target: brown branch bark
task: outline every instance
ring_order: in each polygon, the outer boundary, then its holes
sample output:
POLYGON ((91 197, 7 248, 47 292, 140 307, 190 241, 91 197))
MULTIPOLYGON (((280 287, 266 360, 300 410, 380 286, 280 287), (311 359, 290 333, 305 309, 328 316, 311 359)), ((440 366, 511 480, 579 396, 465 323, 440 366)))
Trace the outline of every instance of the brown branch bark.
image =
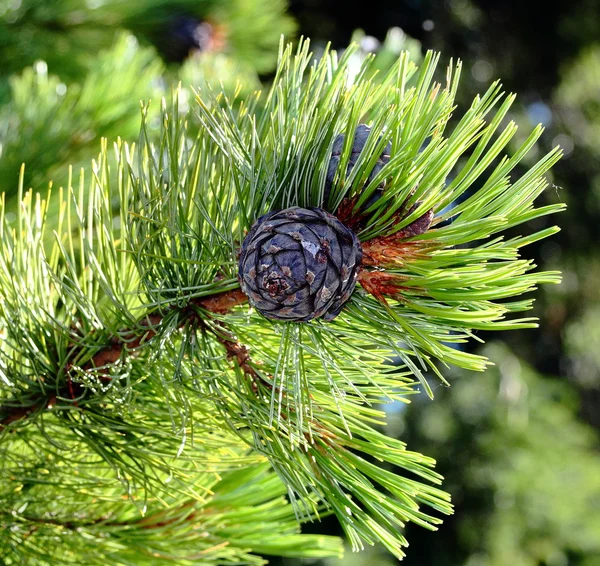
POLYGON ((259 375, 250 363, 251 360, 248 348, 244 345, 237 341, 233 337, 228 338, 215 334, 218 341, 224 346, 229 360, 235 360, 238 365, 246 375, 254 379, 259 379, 259 375))
MULTIPOLYGON (((124 350, 133 355, 139 347, 156 335, 156 328, 162 320, 162 316, 158 314, 144 316, 140 324, 143 330, 141 334, 134 332, 122 332, 111 338, 108 344, 97 352, 83 369, 88 370, 106 367, 116 363, 122 357, 124 350)), ((0 406, 0 432, 10 424, 28 418, 33 414, 52 407, 59 397, 75 399, 81 390, 81 386, 72 383, 68 376, 65 386, 58 393, 32 401, 31 405, 27 407, 19 406, 0 406)), ((233 290, 194 300, 190 306, 203 309, 216 314, 222 314, 226 313, 236 306, 247 303, 247 296, 239 289, 233 290)), ((111 377, 105 374, 100 376, 101 381, 110 381, 111 377)), ((242 349, 237 355, 241 361, 243 357, 242 349)))
POLYGON ((215 337, 222 345, 225 348, 227 359, 231 361, 235 361, 239 367, 249 379, 252 390, 254 394, 258 394, 259 388, 259 382, 269 389, 272 389, 272 385, 268 381, 261 377, 251 363, 252 362, 248 348, 237 340, 222 324, 219 324, 220 332, 214 332, 215 337))

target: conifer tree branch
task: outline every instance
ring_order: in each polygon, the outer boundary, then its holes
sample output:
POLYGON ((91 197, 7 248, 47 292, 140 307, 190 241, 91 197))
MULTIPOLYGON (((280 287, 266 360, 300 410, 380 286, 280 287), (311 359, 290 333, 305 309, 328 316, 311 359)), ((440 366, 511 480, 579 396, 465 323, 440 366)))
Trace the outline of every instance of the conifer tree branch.
POLYGON ((160 126, 155 129, 145 106, 139 145, 117 144, 112 167, 105 147, 92 169, 91 183, 60 198, 61 219, 49 252, 44 246, 46 205, 27 194, 14 225, 6 217, 0 225, 0 327, 6 338, 0 344, 0 395, 21 402, 40 392, 47 398, 63 390, 70 405, 86 403, 85 410, 54 411, 17 435, 1 435, 0 449, 10 463, 31 444, 62 455, 47 438, 57 430, 61 447, 86 446, 86 456, 115 476, 128 495, 163 496, 168 476, 189 496, 186 479, 205 457, 216 467, 246 464, 250 456, 268 461, 283 482, 297 517, 317 517, 323 508, 335 513, 354 547, 380 542, 400 558, 406 542, 398 533, 408 520, 432 529, 452 510, 431 458, 413 452, 374 428, 386 419, 380 403, 404 402, 421 387, 433 395, 427 374, 443 377, 438 366, 451 365, 482 371, 489 361, 459 348, 478 330, 532 328, 534 319, 514 317, 531 307, 531 300, 519 298, 542 283, 556 282, 559 274, 535 272, 532 261, 520 257, 523 246, 557 231, 550 225, 533 234, 503 236, 505 230, 561 210, 562 205, 535 207, 534 201, 548 185, 548 171, 561 155, 554 150, 527 170, 516 169, 542 133, 539 127, 516 149, 508 149, 516 127, 504 125, 513 97, 503 95, 497 82, 455 120, 455 97, 460 66, 449 67, 445 85, 434 82, 437 55, 427 54, 419 70, 403 54, 390 74, 373 81, 368 59, 358 74, 348 68, 352 49, 339 58, 327 52, 315 62, 305 41, 295 51, 282 45, 280 66, 270 93, 245 103, 222 93, 201 92, 196 107, 201 128, 193 133, 175 95, 172 105, 162 104, 160 126), (246 300, 239 291, 237 251, 254 222, 265 213, 294 207, 349 214, 366 257, 359 285, 333 321, 315 319, 305 325, 268 320, 255 309, 233 308, 246 300), (352 134, 361 122, 369 122, 369 135, 350 168, 352 134), (334 176, 328 174, 335 141, 341 133, 347 135, 334 176), (374 166, 389 143, 389 159, 375 172, 374 166), (228 457, 210 457, 220 444, 226 447, 228 457), (149 313, 160 317, 153 326, 143 321, 149 313), (87 396, 68 388, 80 383, 87 396), (202 433, 199 449, 189 440, 202 433), (389 473, 388 465, 407 473, 389 473))
POLYGON ((39 512, 43 507, 33 500, 24 510, 0 512, 0 525, 11 524, 13 528, 0 534, 3 556, 14 560, 28 556, 51 561, 53 557, 64 563, 72 564, 69 553, 77 549, 79 559, 85 557, 85 563, 94 565, 106 563, 118 548, 122 551, 121 559, 129 555, 132 563, 145 563, 146 556, 151 563, 160 558, 177 563, 195 563, 200 560, 210 563, 225 559, 231 562, 260 565, 265 561, 249 553, 249 548, 258 553, 306 556, 340 556, 342 543, 336 537, 301 535, 291 508, 282 497, 285 488, 264 463, 226 473, 220 478, 204 479, 212 488, 212 493, 204 499, 192 499, 171 494, 163 495, 171 502, 168 507, 153 505, 144 516, 131 516, 125 504, 115 502, 108 513, 99 513, 101 505, 93 504, 73 518, 72 509, 61 509, 51 513, 39 512), (50 537, 64 537, 65 530, 69 532, 70 548, 44 548, 42 543, 50 537), (246 486, 251 487, 253 494, 245 493, 246 486))
MULTIPOLYGON (((125 351, 130 355, 135 355, 135 351, 144 343, 152 339, 156 333, 155 328, 162 322, 162 316, 157 314, 147 315, 138 323, 136 333, 124 330, 110 339, 109 344, 101 348, 82 369, 91 371, 117 363, 122 357, 125 351)), ((81 387, 76 384, 77 394, 71 380, 67 376, 67 382, 59 392, 43 398, 29 400, 29 405, 25 407, 8 404, 0 407, 0 430, 17 421, 25 419, 56 404, 57 398, 70 398, 74 399, 79 396, 81 387)), ((247 302, 247 296, 238 289, 191 301, 190 305, 213 313, 224 314, 236 306, 247 302)), ((234 355, 243 368, 250 373, 251 369, 246 363, 247 357, 243 345, 235 345, 224 338, 222 342, 226 347, 230 355, 234 355)), ((101 375, 99 380, 110 381, 110 377, 106 375, 101 375)), ((185 324, 185 317, 181 325, 185 324)))

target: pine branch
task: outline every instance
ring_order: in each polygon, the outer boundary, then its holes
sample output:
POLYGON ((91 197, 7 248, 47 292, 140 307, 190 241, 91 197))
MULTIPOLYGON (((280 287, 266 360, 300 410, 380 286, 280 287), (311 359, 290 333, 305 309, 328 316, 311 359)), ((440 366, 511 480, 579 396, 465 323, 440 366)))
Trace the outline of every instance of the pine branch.
POLYGON ((127 504, 114 503, 109 513, 99 514, 99 504, 90 505, 74 519, 69 510, 57 509, 51 512, 35 514, 44 504, 33 499, 21 510, 0 512, 0 525, 13 524, 11 531, 0 534, 3 545, 3 554, 8 560, 35 559, 50 563, 75 564, 85 560, 86 564, 101 564, 111 560, 129 564, 152 564, 159 560, 181 564, 207 563, 218 564, 225 560, 242 564, 266 564, 264 560, 248 552, 249 547, 260 553, 309 557, 316 556, 340 556, 341 542, 334 537, 298 535, 298 527, 290 507, 283 499, 283 486, 264 463, 227 473, 221 478, 202 478, 212 487, 212 493, 201 500, 164 494, 171 504, 167 507, 153 501, 144 517, 130 515, 127 504), (45 544, 50 538, 70 536, 69 550, 57 545, 45 544))
MULTIPOLYGON (((345 395, 356 395, 367 405, 371 400, 364 386, 373 383, 381 400, 392 393, 371 375, 383 373, 365 359, 371 352, 378 362, 395 361, 418 378, 429 395, 433 395, 424 373, 430 370, 443 379, 434 360, 482 371, 487 360, 452 347, 471 338, 474 331, 533 327, 532 319, 502 320, 508 315, 530 308, 531 301, 505 301, 533 289, 537 283, 558 281, 557 274, 526 274, 534 265, 518 258, 520 248, 557 230, 551 227, 531 236, 506 240, 491 235, 534 218, 563 209, 560 205, 534 209, 531 202, 549 184, 543 176, 561 155, 556 149, 511 186, 508 175, 542 134, 538 127, 512 157, 499 158, 517 128, 511 123, 498 131, 515 97, 504 98, 497 83, 473 103, 446 138, 444 131, 450 128, 460 67, 448 68, 446 86, 432 82, 437 58, 429 53, 417 73, 405 56, 379 83, 369 82, 369 59, 357 75, 351 75, 346 66, 353 53, 350 48, 339 62, 325 54, 321 62, 312 63, 306 43, 295 53, 282 49, 280 69, 262 111, 236 110, 234 103, 225 100, 226 109, 199 94, 200 118, 234 172, 233 178, 248 226, 268 210, 314 206, 331 210, 359 232, 366 261, 358 279, 367 295, 357 292, 334 324, 313 323, 311 331, 278 328, 279 341, 267 339, 273 324, 254 316, 250 320, 254 333, 263 326, 259 337, 251 336, 230 315, 225 320, 239 342, 250 349, 263 386, 264 411, 259 410, 242 381, 215 383, 212 393, 221 399, 224 415, 244 414, 243 422, 254 431, 254 447, 268 456, 297 499, 300 514, 311 505, 304 500, 309 492, 331 504, 356 549, 365 541, 379 540, 400 557, 403 541, 379 529, 386 525, 394 532, 388 516, 405 517, 394 503, 382 514, 372 502, 387 497, 371 487, 363 509, 349 505, 365 478, 376 470, 362 470, 344 483, 348 493, 325 482, 329 473, 337 482, 349 461, 338 442, 323 460, 311 444, 338 414, 348 437, 360 436, 358 408, 344 406, 345 395), (325 199, 324 187, 333 141, 340 132, 354 132, 359 121, 372 123, 370 136, 351 170, 347 169, 351 143, 346 142, 329 196, 325 199), (390 160, 375 174, 370 175, 376 160, 391 140, 390 160), (334 400, 329 413, 320 406, 317 382, 334 400), (310 369, 311 355, 326 374, 310 369), (383 186, 381 197, 373 203, 374 192, 383 186), (342 458, 336 467, 330 468, 336 453, 342 458), (306 452, 310 465, 293 451, 306 452), (457 205, 456 199, 468 191, 470 196, 457 205), (348 505, 357 514, 348 519, 348 505), (473 190, 474 183, 483 183, 481 190, 473 190)), ((449 509, 437 495, 433 505, 447 513, 449 509)), ((432 517, 410 518, 432 525, 432 517)))
POLYGON ((232 58, 260 72, 271 71, 276 61, 276 47, 281 34, 292 35, 296 26, 287 14, 285 0, 179 0, 175 6, 170 0, 143 0, 134 5, 118 0, 106 0, 97 5, 83 5, 65 0, 57 0, 50 5, 41 4, 35 0, 23 0, 19 5, 9 6, 0 16, 0 34, 3 39, 0 51, 4 65, 0 72, 0 91, 4 76, 16 73, 38 60, 45 60, 52 70, 61 69, 63 81, 81 80, 87 71, 94 68, 94 62, 89 56, 91 43, 97 50, 109 49, 114 43, 119 33, 127 32, 134 35, 143 44, 151 43, 166 60, 181 61, 189 55, 205 54, 209 49, 225 51, 232 58), (194 25, 209 25, 217 37, 200 45, 194 35, 194 25))
MULTIPOLYGON (((160 325, 163 316, 154 314, 146 316, 138 323, 138 334, 124 330, 109 339, 109 344, 100 349, 82 369, 88 372, 93 372, 119 362, 125 354, 132 355, 146 342, 152 339, 156 334, 155 328, 160 325), (146 329, 141 336, 139 331, 146 329)), ((0 432, 6 426, 46 409, 50 409, 57 403, 57 398, 74 399, 79 398, 82 394, 81 388, 78 384, 74 385, 71 379, 67 376, 67 382, 57 393, 41 399, 29 399, 30 406, 25 407, 19 406, 13 407, 9 405, 0 406, 0 432)), ((199 308, 210 312, 222 314, 247 301, 246 295, 237 290, 233 290, 190 302, 190 308, 199 308)), ((247 356, 242 347, 233 345, 227 340, 222 341, 229 355, 234 355, 241 367, 245 367, 247 356)), ((99 380, 104 381, 110 381, 110 376, 100 375, 99 380)), ((182 325, 187 321, 183 318, 182 325)), ((74 357, 79 357, 75 352, 74 357)))
POLYGON ((489 361, 459 349, 477 331, 535 327, 534 319, 513 317, 531 307, 531 300, 518 297, 558 278, 557 273, 536 273, 532 262, 519 256, 524 246, 557 231, 551 226, 533 234, 506 238, 500 232, 563 209, 559 206, 534 207, 534 201, 548 184, 546 174, 561 154, 554 150, 527 171, 513 172, 541 134, 540 127, 514 152, 506 149, 516 129, 512 122, 501 129, 513 100, 495 84, 458 118, 453 118, 459 66, 450 66, 445 85, 434 83, 437 56, 429 53, 418 71, 403 54, 388 75, 372 82, 369 58, 357 74, 349 68, 351 48, 339 59, 329 52, 315 62, 305 41, 296 51, 282 46, 278 72, 268 96, 241 101, 224 93, 203 92, 197 99, 199 129, 193 133, 176 97, 170 107, 163 103, 159 132, 153 131, 146 107, 138 146, 118 143, 111 169, 105 143, 88 181, 59 195, 59 223, 48 251, 47 203, 26 194, 17 220, 0 222, 0 328, 6 338, 0 344, 0 396, 21 408, 38 392, 46 398, 77 382, 86 394, 57 400, 61 409, 24 420, 18 434, 1 433, 0 446, 11 463, 28 443, 57 452, 47 440, 49 426, 67 447, 77 441, 117 476, 126 492, 152 498, 164 493, 166 477, 173 473, 182 491, 185 476, 205 461, 227 466, 209 452, 221 443, 239 458, 241 445, 256 458, 267 458, 284 484, 297 517, 311 519, 326 509, 336 514, 355 549, 379 541, 401 558, 406 541, 398 533, 408 520, 433 529, 452 508, 431 459, 376 431, 386 418, 380 403, 404 402, 422 386, 431 396, 428 374, 440 375, 439 364, 483 371, 489 361), (366 256, 358 287, 335 320, 295 324, 275 322, 241 305, 237 253, 250 227, 263 213, 290 207, 319 207, 357 219, 355 226, 366 256), (371 123, 370 134, 353 167, 348 168, 352 140, 349 134, 327 196, 325 189, 333 143, 339 134, 354 132, 360 120, 371 123), (197 456, 188 441, 199 427, 207 443, 197 456), (374 166, 389 143, 389 160, 375 173, 374 166), (161 322, 150 329, 143 321, 157 315, 161 322), (97 372, 93 362, 111 362, 97 372))
POLYGON ((100 52, 93 60, 93 68, 80 83, 68 84, 41 60, 10 81, 12 97, 9 103, 0 109, 0 187, 10 195, 15 195, 21 163, 27 163, 25 186, 45 187, 51 179, 58 185, 67 183, 68 165, 87 164, 97 150, 99 138, 104 137, 134 139, 139 127, 138 115, 139 99, 160 96, 157 79, 163 71, 163 65, 152 50, 140 47, 132 36, 123 34, 117 38, 112 49, 100 52))

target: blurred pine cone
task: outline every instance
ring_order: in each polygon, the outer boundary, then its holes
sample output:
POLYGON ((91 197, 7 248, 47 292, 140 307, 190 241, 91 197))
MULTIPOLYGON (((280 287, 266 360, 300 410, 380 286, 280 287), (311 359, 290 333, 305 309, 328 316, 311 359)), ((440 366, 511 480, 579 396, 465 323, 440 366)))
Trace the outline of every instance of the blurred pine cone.
POLYGON ((190 16, 179 16, 171 21, 165 35, 160 42, 159 48, 166 60, 170 62, 180 63, 187 59, 191 54, 205 52, 213 49, 215 38, 215 30, 212 24, 190 16))
MULTIPOLYGON (((324 201, 326 202, 330 195, 334 180, 335 175, 338 168, 344 144, 345 134, 339 134, 335 139, 333 144, 331 157, 329 162, 324 193, 324 201)), ((364 148, 372 128, 364 124, 359 124, 356 129, 349 159, 347 164, 346 177, 350 174, 364 148)), ((390 159, 391 149, 391 143, 388 143, 370 173, 364 186, 368 185, 390 159)), ((369 200, 365 204, 364 208, 368 208, 382 196, 383 188, 378 188, 371 196, 369 200)))
POLYGON ((239 261, 239 277, 242 289, 249 297, 251 304, 266 317, 274 319, 301 322, 321 317, 329 321, 338 315, 354 290, 362 257, 361 245, 355 234, 334 216, 319 208, 309 208, 292 207, 287 209, 266 214, 257 220, 244 240, 239 261))

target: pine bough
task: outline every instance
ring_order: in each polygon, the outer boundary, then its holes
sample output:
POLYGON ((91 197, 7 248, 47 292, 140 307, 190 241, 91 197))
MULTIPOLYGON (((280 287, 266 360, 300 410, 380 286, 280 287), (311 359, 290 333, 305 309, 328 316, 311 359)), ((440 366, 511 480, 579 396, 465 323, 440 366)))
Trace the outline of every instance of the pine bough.
POLYGON ((558 273, 535 272, 532 261, 519 257, 521 248, 558 230, 554 227, 507 238, 501 233, 562 209, 562 205, 533 206, 548 184, 546 174, 561 155, 557 148, 526 170, 520 164, 543 131, 538 126, 520 146, 507 150, 518 128, 507 118, 514 96, 505 96, 496 82, 460 114, 454 106, 461 64, 450 65, 443 83, 434 81, 439 56, 428 52, 419 69, 403 54, 386 76, 372 76, 368 58, 358 74, 349 71, 352 48, 340 58, 328 51, 316 62, 303 41, 296 51, 282 46, 278 71, 270 90, 241 101, 220 92, 198 92, 194 118, 202 125, 192 138, 176 100, 163 106, 161 125, 153 127, 144 108, 139 145, 116 143, 112 153, 105 142, 92 170, 45 200, 33 192, 23 193, 19 215, 3 214, 0 230, 0 557, 5 564, 263 563, 254 553, 309 557, 338 555, 342 549, 337 538, 297 534, 299 524, 334 512, 354 549, 380 542, 399 558, 406 543, 401 531, 409 520, 432 530, 452 508, 431 458, 408 450, 404 443, 379 432, 384 419, 381 403, 405 402, 421 388, 432 394, 427 378, 448 365, 483 371, 488 360, 460 349, 478 331, 534 328, 535 319, 518 317, 533 301, 519 297, 542 283, 558 282, 558 273), (292 207, 321 207, 352 227, 361 242, 363 259, 356 289, 335 320, 288 323, 270 320, 248 306, 237 277, 239 248, 254 220, 269 212, 292 207), (327 179, 333 144, 340 134, 355 131, 361 122, 372 128, 358 156, 352 152, 352 135, 346 135, 334 178, 327 179), (45 214, 54 198, 59 200, 59 218, 54 222, 45 214), (379 158, 391 141, 390 158, 379 158))

